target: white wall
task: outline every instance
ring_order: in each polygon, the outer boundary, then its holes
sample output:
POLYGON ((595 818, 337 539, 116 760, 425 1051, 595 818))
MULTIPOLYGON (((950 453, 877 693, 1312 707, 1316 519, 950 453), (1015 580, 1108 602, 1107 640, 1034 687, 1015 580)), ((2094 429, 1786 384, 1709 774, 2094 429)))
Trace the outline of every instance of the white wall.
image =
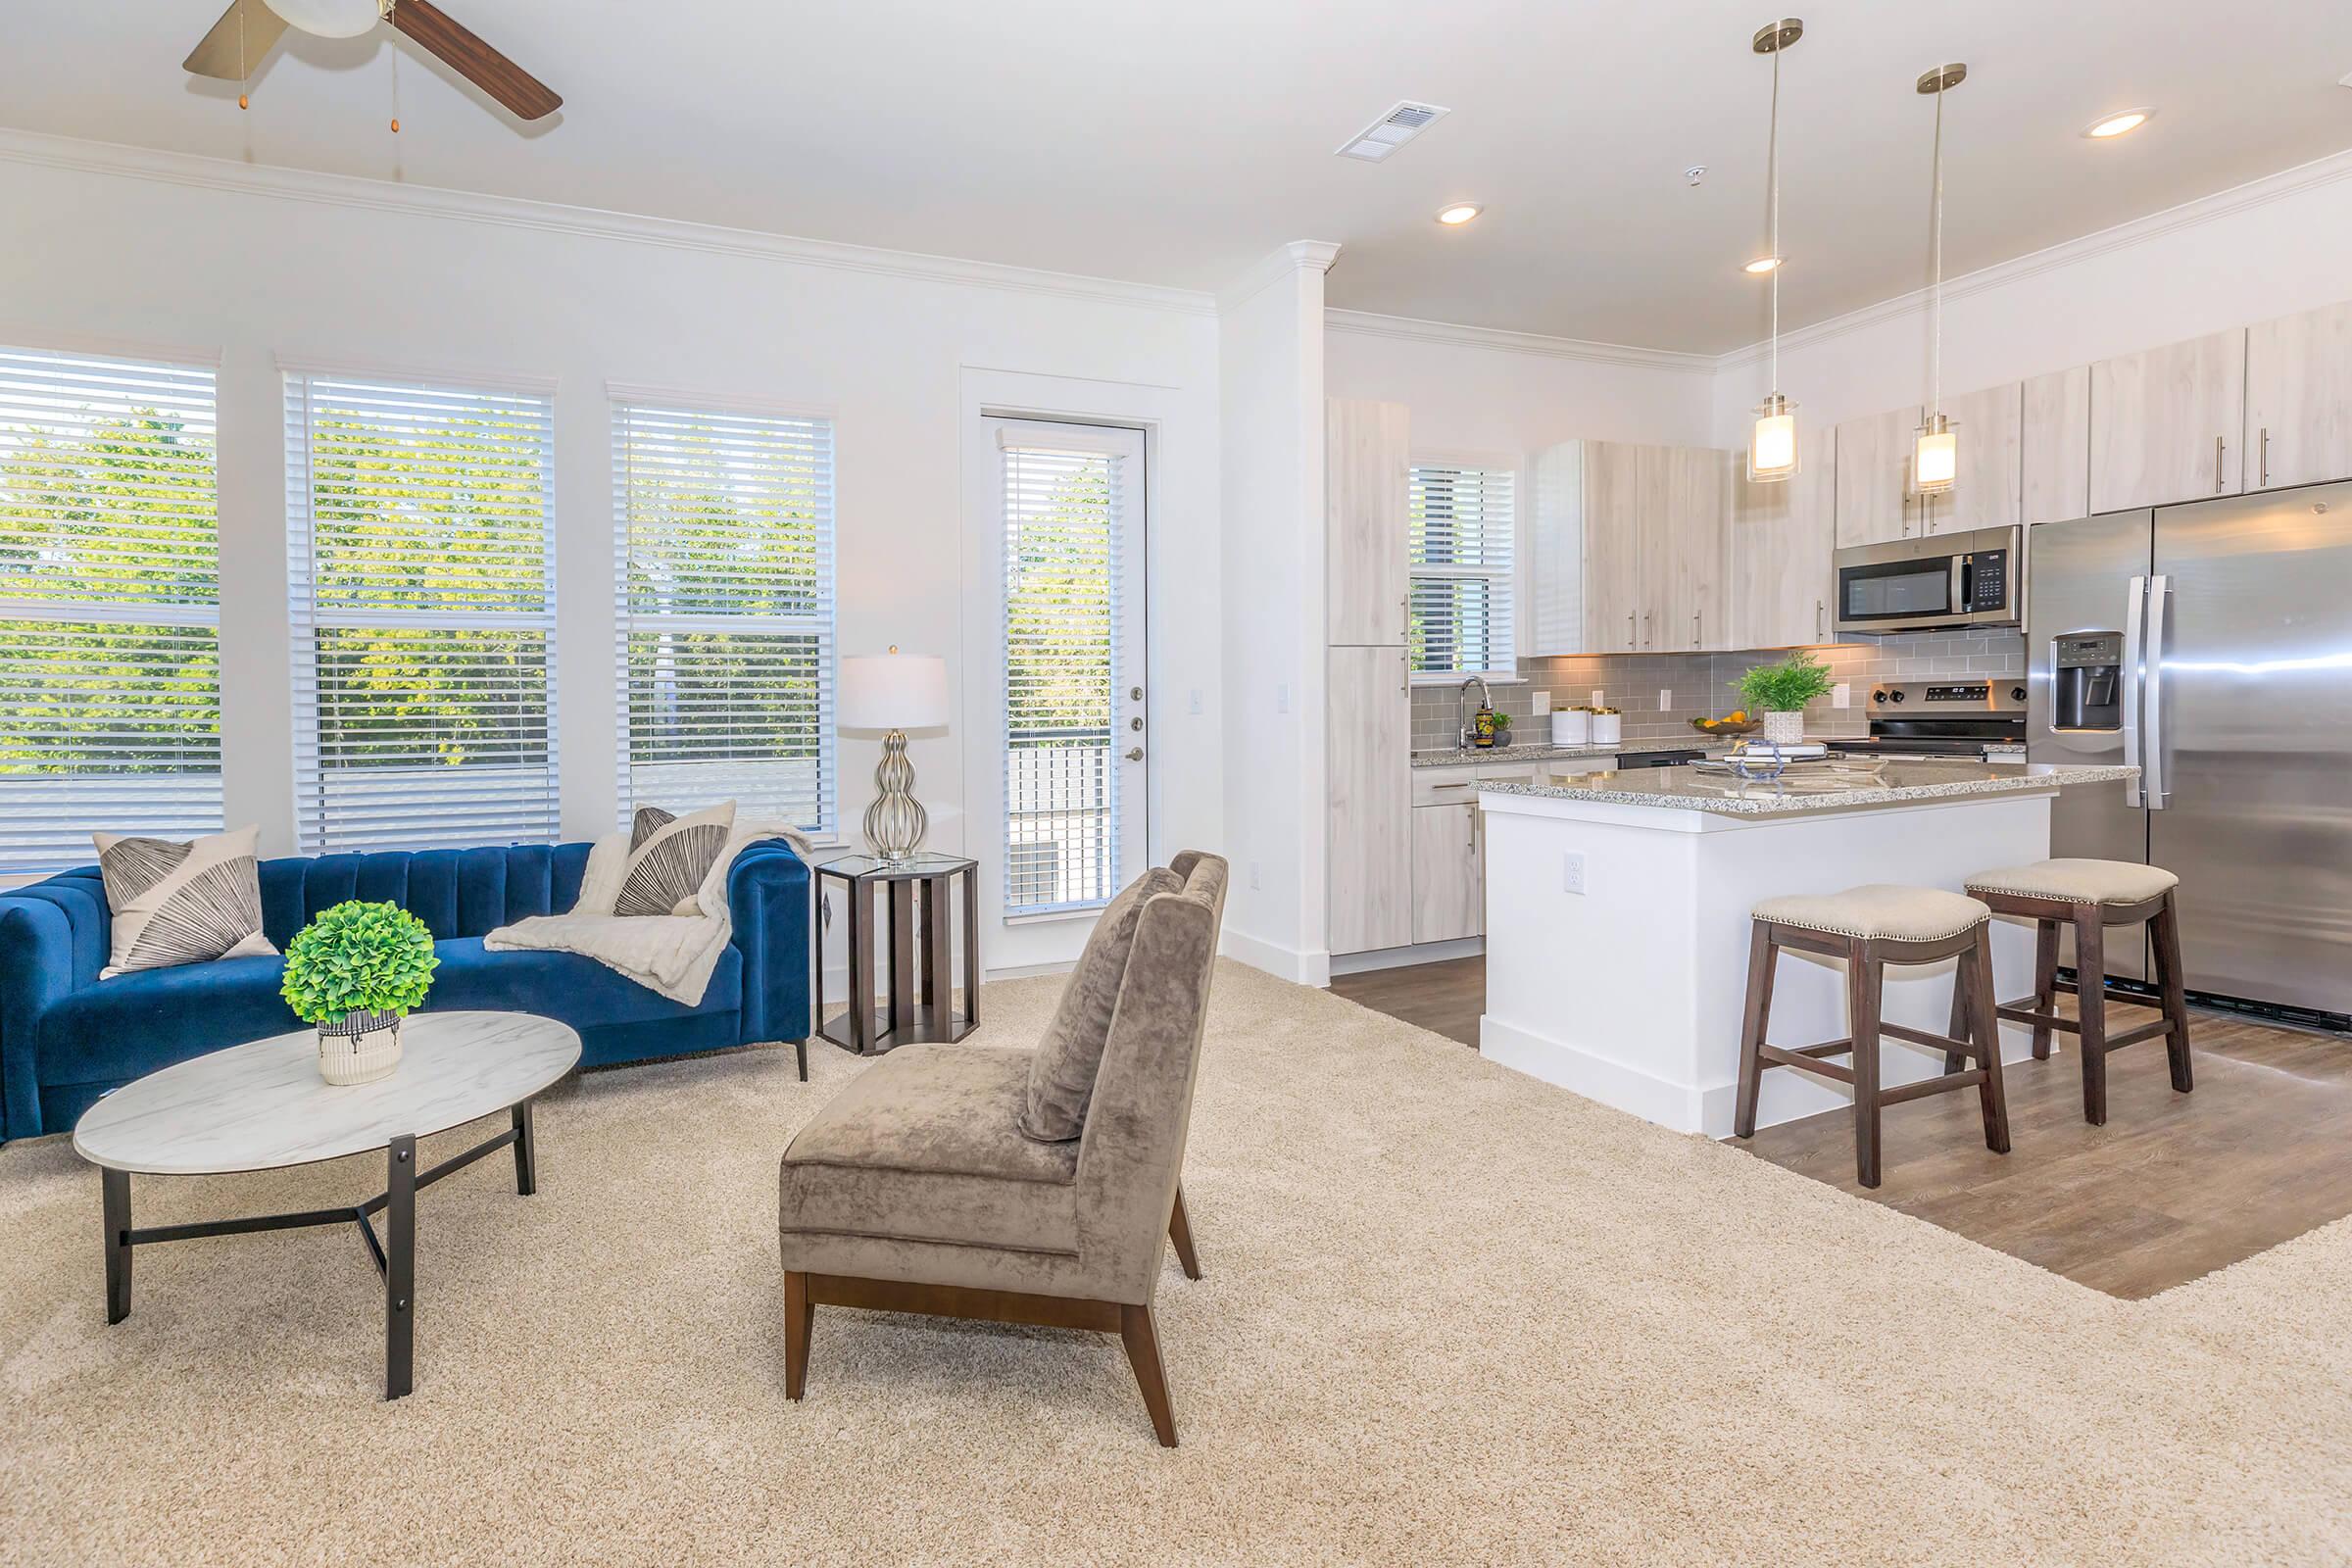
MULTIPOLYGON (((102 349, 158 343, 220 356, 224 786, 229 822, 260 821, 267 854, 293 848, 293 788, 286 617, 280 353, 362 368, 553 377, 556 407, 561 758, 566 836, 608 833, 615 822, 612 540, 607 380, 830 409, 837 428, 839 645, 845 654, 901 647, 955 657, 983 589, 962 581, 960 458, 971 369, 1085 381, 1090 409, 1117 410, 1125 388, 1156 432, 1152 597, 1183 611, 1159 616, 1152 659, 1164 692, 1210 694, 1200 715, 1164 702, 1156 710, 1155 849, 1225 842, 1219 596, 1218 324, 1211 300, 1198 296, 332 178, 0 132, 0 205, 14 235, 0 250, 0 342, 102 349)), ((911 749, 937 846, 996 854, 994 826, 962 819, 963 737, 918 736, 911 749)), ((838 795, 850 837, 870 795, 875 742, 841 740, 838 795)))
MULTIPOLYGON (((2151 348, 2352 298, 2352 155, 2342 154, 1945 283, 1943 388, 1953 394, 2151 348)), ((1784 335, 1781 348, 1780 389, 1799 405, 1800 420, 1813 429, 1919 402, 1925 396, 1929 335, 1925 297, 1914 294, 1784 335)), ((1743 446, 1753 407, 1768 389, 1762 351, 1753 348, 1724 357, 1715 384, 1715 446, 1743 446)))

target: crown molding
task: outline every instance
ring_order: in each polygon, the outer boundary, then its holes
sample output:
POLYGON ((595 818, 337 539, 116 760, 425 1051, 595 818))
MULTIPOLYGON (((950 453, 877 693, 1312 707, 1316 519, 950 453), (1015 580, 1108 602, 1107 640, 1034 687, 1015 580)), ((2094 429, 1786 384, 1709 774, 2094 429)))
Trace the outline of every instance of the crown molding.
MULTIPOLYGON (((2220 220, 2309 191, 2352 179, 2352 148, 1976 270, 1943 282, 1945 305, 2152 240, 2167 234, 2220 220)), ((1873 326, 1918 315, 1927 309, 1930 291, 1922 288, 1780 334, 1781 351, 1828 341, 1873 326)), ((1742 369, 1760 364, 1770 353, 1769 341, 1761 341, 1725 353, 1713 363, 1721 370, 1742 369)))
POLYGON ((367 211, 383 212, 963 286, 981 287, 1205 317, 1216 314, 1216 299, 1207 293, 989 263, 459 190, 406 184, 10 129, 0 129, 0 162, 367 211))
POLYGON ((1343 248, 1336 242, 1298 240, 1279 246, 1216 293, 1217 310, 1228 312, 1278 282, 1305 270, 1328 272, 1343 248))
POLYGON ((1458 347, 1464 347, 1687 373, 1713 374, 1719 365, 1715 356, 1605 343, 1517 331, 1334 309, 1324 313, 1327 331, 1458 347))

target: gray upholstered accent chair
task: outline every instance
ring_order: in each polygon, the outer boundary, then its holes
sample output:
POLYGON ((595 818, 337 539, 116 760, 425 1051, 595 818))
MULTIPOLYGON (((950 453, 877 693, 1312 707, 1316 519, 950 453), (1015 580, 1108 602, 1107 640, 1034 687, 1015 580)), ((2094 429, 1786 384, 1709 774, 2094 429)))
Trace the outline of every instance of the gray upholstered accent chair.
MULTIPOLYGON (((975 1044, 915 1044, 894 1050, 848 1086, 797 1134, 783 1155, 780 1188, 781 1253, 785 1279, 788 1397, 802 1399, 815 1307, 821 1303, 1120 1333, 1160 1444, 1177 1444, 1152 1309, 1169 1239, 1188 1276, 1199 1278, 1179 1182, 1229 868, 1219 857, 1187 851, 1132 891, 1141 905, 1124 966, 1082 962, 1070 985, 1115 984, 1100 1064, 1078 1137, 1062 1143, 1036 1142, 1020 1129, 1030 1102, 1033 1050, 975 1044)), ((1103 997, 1065 997, 1066 1004, 1102 1004, 1103 997)))

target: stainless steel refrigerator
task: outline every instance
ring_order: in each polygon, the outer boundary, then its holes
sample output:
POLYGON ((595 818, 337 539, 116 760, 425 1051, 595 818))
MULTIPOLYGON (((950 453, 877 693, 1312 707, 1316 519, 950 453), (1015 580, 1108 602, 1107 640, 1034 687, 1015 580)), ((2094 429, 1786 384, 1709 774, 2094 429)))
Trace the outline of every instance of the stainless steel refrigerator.
MULTIPOLYGON (((2138 783, 2065 791, 2053 808, 2053 855, 2146 861, 2178 872, 2187 988, 2300 1014, 2352 1015, 2352 484, 2338 483, 2047 524, 2030 530, 2028 570, 2029 760, 2041 762, 2134 761, 2144 770, 2138 783)), ((2109 947, 2111 973, 2143 977, 2150 971, 2128 942, 2109 947)))

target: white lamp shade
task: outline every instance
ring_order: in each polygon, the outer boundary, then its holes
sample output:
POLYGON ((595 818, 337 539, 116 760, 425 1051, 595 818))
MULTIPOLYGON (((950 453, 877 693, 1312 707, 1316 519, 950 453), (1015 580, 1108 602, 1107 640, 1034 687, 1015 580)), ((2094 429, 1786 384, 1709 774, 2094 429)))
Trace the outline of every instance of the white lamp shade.
POLYGON ((1918 434, 1914 462, 1914 488, 1922 492, 1935 493, 1950 489, 1957 479, 1957 435, 1939 416, 1918 434))
POLYGON ((836 720, 841 729, 901 730, 945 726, 950 718, 946 661, 939 657, 892 654, 876 656, 851 656, 842 658, 836 720))
POLYGON ((290 25, 302 31, 328 38, 354 37, 368 31, 382 19, 378 0, 266 0, 268 7, 290 25))
POLYGON ((1776 395, 1757 409, 1749 446, 1748 474, 1751 481, 1762 482, 1785 480, 1797 472, 1799 460, 1796 424, 1793 406, 1776 395))

